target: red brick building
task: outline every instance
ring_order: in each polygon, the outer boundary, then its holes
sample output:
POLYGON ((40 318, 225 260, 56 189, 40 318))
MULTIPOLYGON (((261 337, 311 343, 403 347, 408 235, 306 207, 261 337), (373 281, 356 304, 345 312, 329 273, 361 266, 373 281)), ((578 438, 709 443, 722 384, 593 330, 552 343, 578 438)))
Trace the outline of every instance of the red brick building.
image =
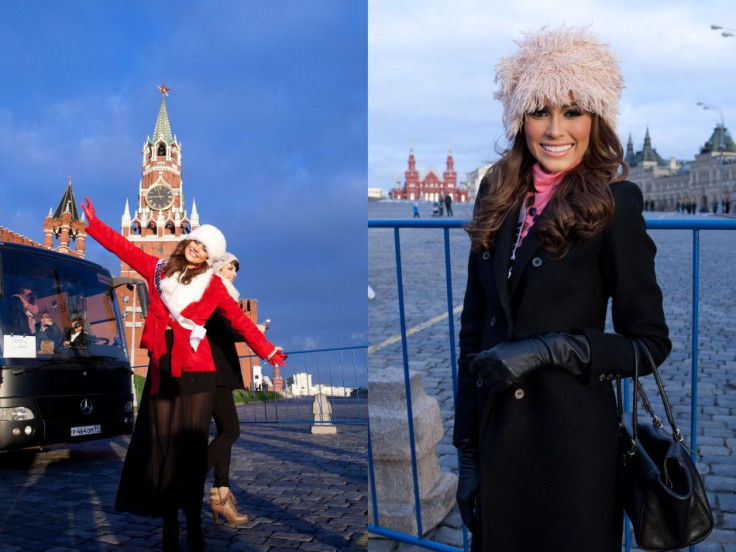
POLYGON ((440 174, 439 169, 425 169, 421 175, 416 169, 416 163, 412 146, 408 160, 408 168, 404 174, 404 186, 397 181, 396 186, 390 194, 392 198, 399 199, 429 201, 442 201, 446 195, 450 196, 454 202, 464 202, 468 201, 467 192, 464 186, 458 186, 457 179, 457 174, 454 168, 454 161, 451 150, 448 151, 445 170, 440 174))

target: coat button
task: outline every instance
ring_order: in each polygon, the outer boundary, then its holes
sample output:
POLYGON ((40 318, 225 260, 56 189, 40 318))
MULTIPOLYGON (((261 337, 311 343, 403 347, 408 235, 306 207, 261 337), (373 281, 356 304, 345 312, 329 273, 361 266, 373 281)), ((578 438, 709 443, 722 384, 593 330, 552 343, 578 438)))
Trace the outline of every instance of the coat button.
POLYGON ((524 398, 525 393, 523 389, 520 388, 514 391, 514 397, 518 400, 520 400, 524 398))
POLYGON ((484 260, 488 260, 490 257, 490 252, 487 251, 482 254, 482 259, 484 260))
POLYGON ((599 377, 599 381, 603 382, 604 381, 606 380, 606 376, 605 374, 601 374, 599 377))
POLYGON ((542 264, 542 259, 539 257, 535 257, 532 261, 532 265, 535 267, 540 267, 542 264))
POLYGON ((607 380, 610 381, 613 379, 613 375, 612 374, 608 374, 606 377, 607 380))
POLYGON ((490 324, 492 327, 496 325, 496 318, 495 316, 491 318, 490 323, 490 324))
POLYGON ((479 388, 483 387, 484 382, 482 378, 478 378, 476 382, 477 387, 479 388))

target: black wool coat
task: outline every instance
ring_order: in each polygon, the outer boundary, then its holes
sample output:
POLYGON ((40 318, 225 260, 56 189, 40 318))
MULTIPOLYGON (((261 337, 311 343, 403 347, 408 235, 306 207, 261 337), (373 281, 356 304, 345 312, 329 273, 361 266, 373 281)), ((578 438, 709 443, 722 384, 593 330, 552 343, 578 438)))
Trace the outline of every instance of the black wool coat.
POLYGON ((243 341, 242 337, 234 330, 228 321, 216 311, 208 320, 205 325, 214 363, 216 368, 216 386, 231 389, 245 389, 238 355, 235 345, 235 341, 243 341))
POLYGON ((671 348, 662 306, 662 294, 655 277, 655 245, 647 234, 642 213, 643 197, 637 185, 624 181, 610 184, 615 206, 614 221, 599 234, 578 244, 562 257, 543 248, 531 229, 518 250, 511 277, 507 277, 521 201, 503 223, 492 251, 470 254, 467 286, 461 323, 454 440, 470 440, 478 452, 481 485, 479 503, 481 534, 474 536, 473 549, 500 552, 591 552, 620 551, 623 511, 616 487, 618 424, 612 380, 633 375, 634 359, 632 344, 625 336, 642 338, 657 364, 663 363, 671 348), (504 342, 550 332, 583 333, 591 346, 591 368, 581 379, 551 368, 539 370, 520 383, 491 397, 468 370, 469 356, 504 342), (603 333, 610 298, 614 333, 603 333))

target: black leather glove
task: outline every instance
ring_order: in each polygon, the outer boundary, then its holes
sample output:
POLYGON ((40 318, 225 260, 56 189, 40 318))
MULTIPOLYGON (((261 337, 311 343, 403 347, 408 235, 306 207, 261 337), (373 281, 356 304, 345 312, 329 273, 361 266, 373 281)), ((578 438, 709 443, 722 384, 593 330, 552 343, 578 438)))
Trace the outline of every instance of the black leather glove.
POLYGON ((456 498, 461 517, 466 526, 471 533, 476 533, 479 528, 477 515, 476 502, 479 491, 479 480, 477 454, 475 449, 469 440, 460 440, 453 443, 458 450, 459 464, 459 468, 458 485, 456 494, 456 498))
POLYGON ((491 393, 496 393, 502 391, 519 382, 533 372, 543 367, 560 369, 577 377, 583 377, 590 365, 590 346, 586 336, 560 333, 550 333, 522 340, 502 343, 475 356, 469 367, 470 371, 478 375, 478 386, 488 386, 491 393))

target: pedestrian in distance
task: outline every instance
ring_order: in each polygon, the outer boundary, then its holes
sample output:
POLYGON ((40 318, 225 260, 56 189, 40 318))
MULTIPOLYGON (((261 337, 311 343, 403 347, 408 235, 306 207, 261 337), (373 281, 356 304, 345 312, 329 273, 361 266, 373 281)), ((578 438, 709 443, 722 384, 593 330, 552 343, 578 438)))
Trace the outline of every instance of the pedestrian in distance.
POLYGON ((655 247, 646 230, 641 189, 628 181, 623 149, 615 131, 617 109, 623 85, 618 58, 587 29, 544 29, 526 34, 518 43, 518 51, 500 60, 496 69, 497 97, 502 103, 509 146, 484 177, 468 230, 471 241, 467 284, 462 315, 453 442, 459 453, 458 505, 463 520, 472 533, 472 550, 503 552, 621 552, 624 505, 616 483, 619 458, 619 428, 613 380, 633 375, 635 364, 632 336, 645 343, 656 363, 661 364, 671 350, 654 263, 655 247), (612 304, 613 331, 605 332, 608 301, 612 304))
POLYGON ((445 194, 444 204, 445 202, 446 212, 448 217, 453 216, 452 205, 452 198, 448 193, 446 196, 445 194))
POLYGON ((418 205, 417 203, 414 203, 412 207, 413 217, 414 218, 420 218, 419 210, 418 205))
POLYGON ((87 233, 141 275, 148 284, 150 303, 141 338, 141 347, 149 351, 150 362, 132 438, 127 452, 116 499, 116 510, 144 516, 163 517, 163 551, 179 550, 178 510, 184 509, 189 551, 204 550, 204 538, 201 525, 201 512, 207 468, 207 449, 216 383, 216 372, 204 325, 215 310, 222 314, 256 354, 275 365, 283 365, 286 357, 280 349, 269 343, 232 298, 219 277, 215 277, 210 265, 226 252, 226 241, 221 232, 211 224, 199 226, 184 237, 168 259, 160 259, 147 253, 100 221, 89 198, 81 206, 88 220, 87 233))
MULTIPOLYGON (((216 369, 216 385, 214 406, 212 415, 216 426, 216 435, 208 446, 207 457, 208 472, 214 468, 214 483, 210 493, 210 508, 216 524, 221 514, 231 524, 242 524, 248 521, 248 516, 239 512, 237 508, 237 501, 231 491, 229 479, 232 446, 240 436, 240 425, 233 394, 234 389, 245 389, 238 355, 235 345, 236 341, 242 341, 241 337, 221 314, 215 312, 205 324, 216 369)), ((228 252, 214 262, 212 268, 216 276, 220 278, 231 297, 238 303, 240 294, 233 284, 239 270, 239 261, 235 255, 228 252)), ((266 326, 257 323, 258 330, 265 332, 266 326)))

